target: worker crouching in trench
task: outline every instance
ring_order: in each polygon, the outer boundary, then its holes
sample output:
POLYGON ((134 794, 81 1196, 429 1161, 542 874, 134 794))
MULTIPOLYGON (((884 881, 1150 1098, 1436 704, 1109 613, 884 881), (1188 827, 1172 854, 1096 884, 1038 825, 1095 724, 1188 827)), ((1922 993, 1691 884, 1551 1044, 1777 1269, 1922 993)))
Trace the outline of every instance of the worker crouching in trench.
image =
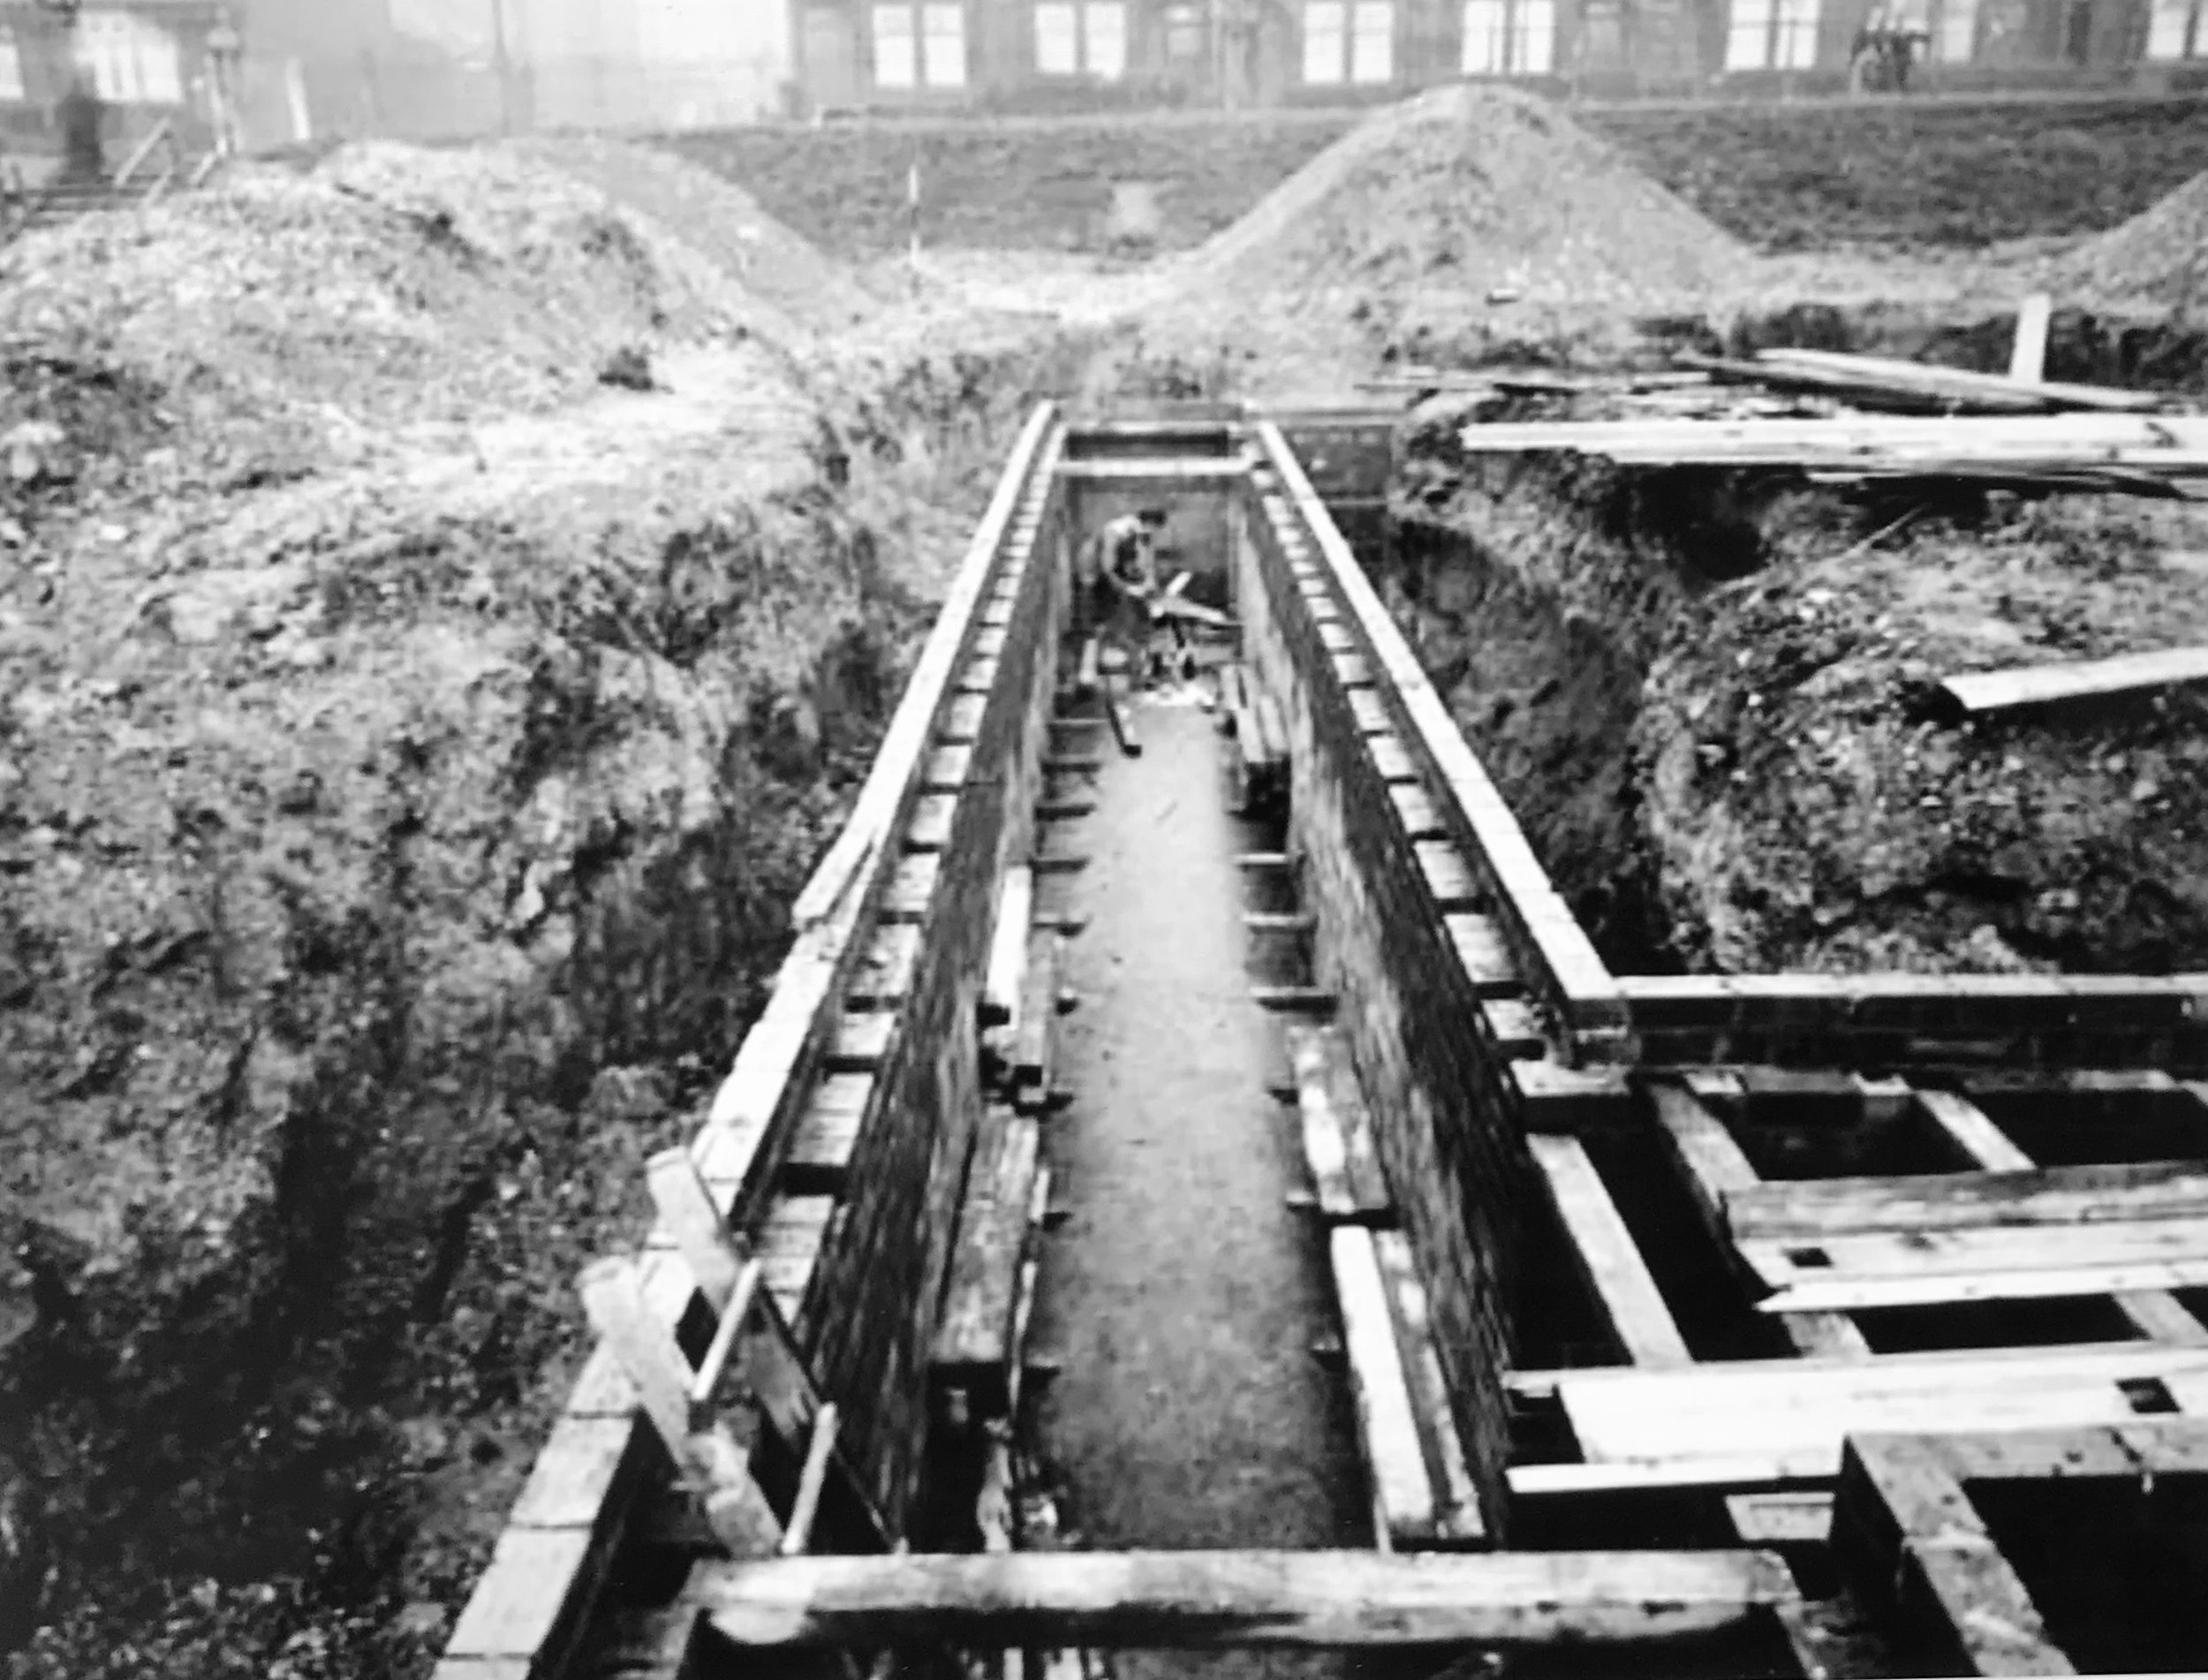
POLYGON ((1150 508, 1110 520, 1077 555, 1076 630, 1082 650, 1082 683, 1090 686, 1093 671, 1105 667, 1104 651, 1115 650, 1131 688, 1143 687, 1148 677, 1153 604, 1159 594, 1156 559, 1159 535, 1168 521, 1164 510, 1150 508), (1099 647, 1094 666, 1091 664, 1088 649, 1099 647))

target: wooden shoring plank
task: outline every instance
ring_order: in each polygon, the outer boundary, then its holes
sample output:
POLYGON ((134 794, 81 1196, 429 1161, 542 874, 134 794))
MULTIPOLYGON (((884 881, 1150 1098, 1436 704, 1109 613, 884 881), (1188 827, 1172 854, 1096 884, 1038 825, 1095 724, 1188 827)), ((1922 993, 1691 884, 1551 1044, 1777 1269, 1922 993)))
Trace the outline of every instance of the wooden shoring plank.
POLYGON ((837 1410, 831 1402, 821 1405, 813 1418, 792 1510, 780 1548, 783 1555, 801 1555, 810 1548, 813 1525, 828 1481, 839 1422, 837 1410))
POLYGON ((2103 1222, 2070 1228, 2053 1226, 1882 1230, 1819 1237, 1812 1240, 1758 1239, 1738 1242, 1735 1250, 1772 1293, 1758 1305, 1765 1312, 1854 1311, 1892 1306, 2094 1295, 2208 1286, 2208 1217, 2103 1222))
POLYGON ((2035 385, 2044 381, 2053 306, 2052 295, 2043 291, 2030 294, 2021 302, 2008 377, 2014 382, 2035 385))
POLYGON ((979 1416, 995 1411, 1007 1381, 1020 1268, 1026 1253, 1033 1182, 1040 1165, 1040 1132, 1036 1121, 993 1106, 986 1113, 954 1243, 943 1309, 930 1360, 939 1381, 972 1390, 979 1416))
POLYGON ((2038 380, 2026 382, 2000 375, 1895 359, 1833 352, 1788 348, 1758 351, 1758 360, 1821 369, 1872 383, 1884 382, 1894 387, 1915 387, 1937 395, 2042 397, 2053 405, 2113 412, 2144 411, 2162 405, 2166 399, 2159 392, 2038 380))
POLYGON ((1627 976, 1616 981, 1637 1023, 1646 1028, 1802 1032, 1915 1032, 1941 1038, 2076 1028, 2141 1032, 2180 1028, 2197 1021, 2208 1008, 2208 976, 2194 974, 1924 974, 1879 972, 1835 975, 1796 973, 1723 976, 1627 976))
POLYGON ((1827 1492, 1796 1491, 1756 1493, 1729 1495, 1726 1499, 1728 1518, 1743 1544, 1757 1547, 1826 1543, 1830 1538, 1834 1497, 1827 1492))
POLYGON ((1815 1240, 1875 1232, 1952 1232, 2000 1227, 2058 1227, 2208 1216, 2208 1164, 2195 1161, 2085 1164, 2048 1169, 2023 1166, 1998 1170, 1773 1182, 1727 1195, 1728 1224, 1737 1240, 1815 1240))
POLYGON ((993 691, 995 685, 1001 663, 998 658, 978 656, 970 660, 957 678, 957 692, 986 695, 993 691))
POLYGON ((1322 647, 1330 654, 1353 654, 1358 651, 1357 640, 1346 624, 1335 618, 1319 622, 1318 628, 1322 647))
POLYGON ((647 1162, 647 1188, 656 1212, 658 1231, 666 1235, 681 1255, 706 1303, 718 1313, 737 1285, 745 1261, 692 1151, 680 1146, 656 1153, 647 1162))
POLYGON ((1369 737, 1392 732, 1395 725, 1385 701, 1377 686, 1348 690, 1347 697, 1353 718, 1361 734, 1369 737))
POLYGON ((903 923, 878 927, 850 986, 846 1002, 859 1008, 885 1008, 901 1003, 908 994, 922 944, 922 929, 915 924, 903 923))
POLYGON ((957 800, 955 795, 925 794, 916 803, 904 834, 904 845, 909 852, 940 852, 949 844, 957 814, 957 800))
POLYGON ((1848 1573, 1865 1590, 1888 1598, 1902 1620, 1922 1626, 1927 1617, 1945 1624, 1955 1655, 1969 1673, 2006 1676, 2074 1674, 2076 1670, 2053 1642, 2026 1587, 2006 1560, 1936 1442, 1872 1434, 1849 1442, 1835 1506, 1834 1528, 1848 1573))
MULTIPOLYGON (((1918 1108, 1928 1116, 1948 1147, 1968 1162, 1991 1172, 2004 1173, 2030 1170, 2034 1164, 2030 1156, 2005 1134, 1975 1103, 1954 1093, 1924 1090, 1917 1094, 1918 1108)), ((2187 1344, 2208 1344, 2208 1326, 2172 1294, 2163 1290, 2121 1290, 2114 1298, 2117 1309, 2139 1334, 2151 1340, 2187 1344)))
POLYGON ((933 904, 941 876, 941 855, 939 851, 908 852, 897 860, 882 899, 881 913, 882 920, 917 922, 925 918, 933 904))
POLYGON ((1025 1113, 1039 1110, 1052 1101, 1056 1065, 1057 1021, 1061 1010, 1062 979, 1065 971, 1063 934, 1054 928, 1037 927, 1029 933, 1025 965, 1024 989, 1010 1063, 1015 1102, 1025 1113))
POLYGON ((1346 1033, 1333 1026, 1292 1025, 1286 1029, 1287 1046, 1297 1084, 1304 1155, 1314 1182, 1321 1213, 1329 1219, 1369 1223, 1384 1222, 1393 1217, 1393 1206, 1374 1144, 1371 1117, 1358 1085, 1346 1033))
POLYGON ((898 1014, 893 1010, 851 1010, 841 1015, 828 1057, 827 1071, 831 1073, 874 1072, 886 1056, 898 1024, 898 1014))
POLYGON ((1017 1026, 1028 944, 1034 908, 1034 872, 1029 865, 1015 865, 1008 868, 1001 886, 981 1008, 981 1020, 986 1026, 1017 1026))
POLYGON ((1632 1363, 1650 1367, 1690 1364, 1693 1358, 1639 1251, 1578 1139, 1534 1134, 1526 1139, 1531 1155, 1569 1239, 1576 1264, 1599 1305, 1617 1343, 1632 1363))
POLYGON ((2139 1415, 2123 1384, 2148 1379, 2180 1381, 2208 1371, 2208 1351, 2135 1341, 2067 1346, 1955 1351, 1843 1361, 1796 1359, 1733 1361, 1658 1372, 1616 1366, 1555 1373, 1553 1386, 1584 1455, 1583 1464, 1538 1468, 1584 1473, 1553 1479, 1588 1486, 1774 1484, 1829 1478, 1838 1470, 1841 1442, 1852 1433, 2085 1426, 2134 1422, 2139 1415))
POLYGON ((1423 787, 1416 783, 1390 784, 1388 792, 1406 837, 1412 841, 1439 839, 1447 836, 1448 829, 1438 806, 1423 787))
POLYGON ((955 696, 945 708, 942 724, 937 738, 941 744, 972 745, 977 742, 987 704, 987 696, 959 694, 955 696))
POLYGON ((763 1265, 766 1285, 784 1321, 794 1323, 800 1320, 805 1297, 837 1203, 833 1196, 817 1194, 779 1197, 770 1207, 757 1233, 756 1254, 763 1265))
POLYGON ((1406 1534, 1392 1537, 1404 1550, 1484 1544, 1487 1534, 1478 1494, 1456 1427, 1450 1395, 1433 1337, 1427 1295, 1409 1237, 1399 1230, 1380 1230, 1373 1234, 1373 1250, 1394 1312, 1394 1326, 1433 1497, 1434 1520, 1431 1535, 1420 1541, 1406 1534))
POLYGON ((2015 668, 1951 677, 1940 683, 1941 692, 1965 715, 1974 717, 2091 700, 2208 681, 2208 645, 2126 655, 2105 659, 2015 668))
POLYGON ((838 1072, 822 1079, 799 1116, 784 1163, 783 1188, 796 1194, 841 1192, 876 1086, 873 1074, 838 1072))
POLYGON ((1432 1536, 1435 1526, 1435 1500, 1371 1230, 1342 1224, 1331 1232, 1330 1252, 1357 1410, 1359 1436, 1372 1502, 1376 1534, 1383 1548, 1413 1546, 1432 1536))
POLYGON ((1140 756, 1142 747, 1130 702, 1123 697, 1107 695, 1105 708, 1115 737, 1124 757, 1140 756))
POLYGON ((1513 996, 1524 991, 1523 981, 1499 922, 1493 917, 1472 912, 1449 913, 1444 919, 1449 939, 1477 995, 1485 998, 1513 996))
POLYGON ((969 745, 946 745, 935 748, 927 756, 922 776, 923 792, 956 794, 963 789, 971 772, 973 749, 969 745))
MULTIPOLYGON (((1734 1249, 1725 1212, 1728 1195, 1754 1189, 1762 1181, 1721 1120, 1684 1089, 1657 1083, 1648 1094, 1669 1152, 1712 1238, 1732 1258, 1734 1249)), ((1811 1357, 1868 1358, 1872 1350, 1858 1327, 1841 1314, 1791 1313, 1781 1317, 1782 1327, 1797 1352, 1811 1357)))
POLYGON ((1420 871, 1439 910, 1444 913, 1476 912, 1482 908, 1482 895, 1477 879, 1464 858, 1453 844, 1446 841, 1424 841, 1412 844, 1420 871))
POLYGON ((1531 1000, 1522 997, 1488 997, 1478 1005, 1485 1034, 1501 1057, 1509 1061, 1539 1059, 1547 1055, 1552 1048, 1541 1011, 1531 1000))
POLYGON ((1420 774, 1406 745, 1399 736, 1367 737, 1365 745, 1376 768, 1385 782, 1391 783, 1419 783, 1420 774))
POLYGON ((1638 1643, 1719 1633, 1745 1625, 1798 1597, 1788 1571, 1775 1555, 1751 1551, 1383 1554, 1350 1550, 1265 1552, 1022 1552, 737 1561, 701 1565, 697 1590, 715 1629, 739 1646, 833 1646, 862 1648, 943 1645, 974 1649, 1092 1647, 1108 1649, 1340 1648, 1407 1645, 1530 1646, 1638 1643))

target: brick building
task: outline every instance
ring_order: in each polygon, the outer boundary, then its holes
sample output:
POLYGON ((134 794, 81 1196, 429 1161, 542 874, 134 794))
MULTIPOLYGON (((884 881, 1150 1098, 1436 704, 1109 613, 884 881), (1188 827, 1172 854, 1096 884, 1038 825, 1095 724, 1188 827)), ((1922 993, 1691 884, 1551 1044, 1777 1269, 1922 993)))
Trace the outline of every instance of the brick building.
POLYGON ((216 0, 116 0, 64 6, 49 0, 0 0, 0 140, 15 152, 48 153, 57 142, 57 106, 74 83, 88 87, 102 102, 110 146, 129 146, 166 118, 188 149, 201 150, 212 143, 216 95, 209 40, 225 22, 226 9, 216 0))
POLYGON ((790 0, 794 79, 811 109, 1038 109, 1173 103, 1233 106, 1391 99, 1419 87, 1465 77, 1513 79, 1595 93, 1834 90, 1844 85, 1857 31, 1876 6, 1925 34, 1919 60, 1925 81, 1963 86, 2182 80, 2189 63, 2208 71, 2208 0, 790 0))

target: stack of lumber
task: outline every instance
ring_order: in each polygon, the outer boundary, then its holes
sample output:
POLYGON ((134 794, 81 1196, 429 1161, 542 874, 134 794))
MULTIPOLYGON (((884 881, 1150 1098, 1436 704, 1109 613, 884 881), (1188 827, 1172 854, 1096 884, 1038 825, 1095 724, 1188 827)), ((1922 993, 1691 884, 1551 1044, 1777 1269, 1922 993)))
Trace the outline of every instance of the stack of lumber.
POLYGON ((1480 453, 1568 452, 1598 456, 1625 465, 1792 468, 1832 481, 1883 478, 1970 478, 2174 495, 2208 493, 2208 420, 2110 414, 2069 414, 1974 419, 1898 419, 1863 415, 1737 420, 1668 419, 1470 426, 1461 435, 1466 449, 1480 453))
POLYGON ((2144 412, 2167 406, 2167 398, 2158 393, 2024 379, 1890 359, 1790 348, 1765 350, 1750 361, 1695 356, 1680 357, 1682 366, 1719 379, 1834 396, 1859 406, 1905 412, 1966 414, 2044 414, 2081 410, 2144 412))

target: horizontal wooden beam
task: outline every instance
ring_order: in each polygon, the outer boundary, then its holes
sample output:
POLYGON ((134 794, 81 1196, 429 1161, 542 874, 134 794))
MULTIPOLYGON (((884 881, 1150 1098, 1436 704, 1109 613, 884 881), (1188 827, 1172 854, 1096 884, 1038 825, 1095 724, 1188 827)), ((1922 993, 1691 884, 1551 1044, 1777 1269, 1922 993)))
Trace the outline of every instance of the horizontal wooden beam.
POLYGON ((715 1630, 738 1646, 882 1647, 933 1644, 979 1649, 1075 1646, 1123 1649, 1320 1648, 1458 1644, 1493 1646, 1652 1641, 1721 1632, 1796 1597, 1790 1572, 1774 1555, 1750 1550, 1387 1554, 1370 1551, 1047 1552, 751 1560, 700 1566, 691 1585, 715 1630))
POLYGON ((1782 973, 1735 976, 1622 976, 1616 982, 1639 1028, 1651 1032, 1683 1029, 1821 1032, 1894 1030, 1931 1034, 1962 1031, 2001 1033, 2087 1025, 2138 1032, 2208 1020, 2208 973, 2171 975, 1962 975, 1782 973))
POLYGON ((2083 702, 2208 681, 2208 647, 2197 646, 2128 655, 2106 659, 2016 668, 1948 677, 1939 685, 1944 696, 1958 711, 1973 717, 2083 702))
POLYGON ((2071 1167, 1761 1183, 1725 1194, 1727 1222, 1735 1240, 1816 1240, 1876 1231, 1937 1233, 2000 1227, 2072 1227, 2083 1224, 2208 1216, 2208 1162, 2175 1161, 2083 1164, 2071 1167))

